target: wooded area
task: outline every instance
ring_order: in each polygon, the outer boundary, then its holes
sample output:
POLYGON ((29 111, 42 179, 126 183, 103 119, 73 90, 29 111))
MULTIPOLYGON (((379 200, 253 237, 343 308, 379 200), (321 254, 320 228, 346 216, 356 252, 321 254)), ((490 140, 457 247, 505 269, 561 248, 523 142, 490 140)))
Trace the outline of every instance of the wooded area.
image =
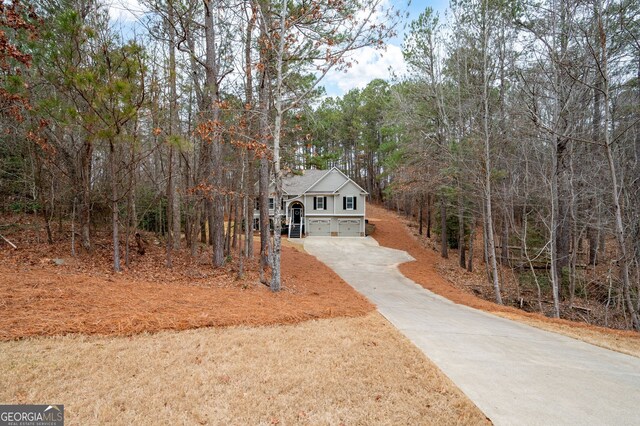
POLYGON ((606 312, 603 324, 611 326, 613 316, 619 316, 618 326, 640 329, 640 7, 634 1, 548 1, 542 3, 453 0, 445 23, 429 8, 410 24, 402 49, 411 74, 397 82, 372 81, 364 90, 353 90, 340 99, 326 99, 315 112, 315 138, 306 160, 310 165, 341 167, 376 199, 419 219, 419 234, 439 234, 441 255, 447 258, 450 247, 458 250, 460 268, 473 269, 473 256, 483 256, 496 303, 502 303, 502 268, 512 269, 520 281, 529 281, 536 287, 538 311, 558 318, 568 311, 584 308, 575 303, 576 297, 596 301, 606 312), (483 253, 473 253, 473 241, 482 239, 483 253), (548 297, 553 303, 551 310, 542 306, 548 297))
POLYGON ((365 46, 382 47, 382 40, 391 34, 396 16, 378 0, 315 2, 205 0, 201 2, 141 0, 146 10, 136 25, 116 25, 110 20, 107 3, 91 0, 42 0, 28 5, 2 2, 2 124, 4 136, 0 148, 2 211, 38 214, 45 220, 48 242, 64 237, 62 221, 71 221, 71 250, 93 251, 93 229, 111 222, 114 271, 129 263, 134 239, 142 251, 140 231, 152 231, 166 238, 166 267, 172 267, 172 252, 186 244, 194 255, 202 244, 211 246, 211 263, 216 268, 232 258, 239 262, 241 276, 244 257, 253 257, 252 227, 254 199, 260 198, 262 281, 276 291, 280 289, 280 220, 274 220, 275 233, 269 236, 268 183, 276 181, 276 218, 281 217, 282 173, 295 167, 295 153, 310 135, 303 116, 313 98, 322 93, 318 84, 330 70, 351 66, 345 54, 365 46))
POLYGON ((91 251, 96 227, 111 226, 115 270, 128 263, 140 232, 153 232, 165 238, 167 267, 171 267, 172 252, 187 246, 193 254, 210 246, 212 266, 238 261, 240 275, 244 257, 254 257, 251 228, 254 200, 260 198, 262 281, 279 290, 280 220, 274 220, 274 234, 268 233, 268 183, 276 181, 275 214, 279 217, 283 173, 304 168, 338 167, 369 192, 371 199, 419 218, 421 234, 438 235, 442 257, 457 249, 460 267, 471 270, 474 257, 481 256, 496 302, 503 303, 502 268, 508 268, 535 287, 540 312, 557 317, 576 307, 575 298, 592 299, 606 308, 610 326, 640 328, 640 5, 631 0, 550 0, 541 2, 478 0, 453 0, 444 22, 429 8, 409 25, 402 48, 411 73, 392 82, 376 80, 339 98, 323 97, 322 78, 332 69, 348 69, 355 50, 366 46, 381 47, 402 18, 382 0, 316 2, 251 0, 141 1, 148 10, 139 19, 144 31, 112 27, 105 5, 95 0, 36 0, 30 8, 17 1, 2 3, 0 47, 1 74, 0 211, 42 216, 49 242, 71 239, 70 252, 91 251), (482 253, 472 250, 475 240, 482 240, 482 253), (63 232, 63 222, 72 224, 70 234, 63 232), (542 305, 549 296, 552 308, 542 305))

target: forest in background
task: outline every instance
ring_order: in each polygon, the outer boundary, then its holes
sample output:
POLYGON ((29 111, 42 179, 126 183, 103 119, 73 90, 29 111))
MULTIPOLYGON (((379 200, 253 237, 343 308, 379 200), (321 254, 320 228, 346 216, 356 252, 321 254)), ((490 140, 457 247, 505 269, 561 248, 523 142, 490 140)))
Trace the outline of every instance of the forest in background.
MULTIPOLYGON (((451 247, 457 250, 460 268, 473 269, 473 256, 482 256, 495 301, 502 304, 502 267, 514 271, 517 281, 535 289, 532 306, 552 317, 571 317, 572 309, 584 309, 575 300, 590 300, 605 311, 599 323, 640 330, 640 41, 640 7, 634 1, 553 1, 537 3, 452 0, 445 23, 429 8, 411 23, 402 48, 411 75, 392 84, 376 81, 339 99, 326 100, 316 111, 319 141, 310 158, 343 168, 377 199, 422 220, 426 220, 427 234, 438 233, 440 255, 448 257, 451 247), (482 240, 482 253, 473 253, 475 239, 482 240)), ((509 300, 515 307, 523 301, 509 300)))
MULTIPOLYGON (((402 48, 411 73, 392 82, 376 80, 339 98, 323 97, 322 78, 329 70, 349 68, 351 53, 364 46, 382 47, 402 16, 377 1, 264 1, 143 2, 149 11, 140 19, 145 31, 128 35, 111 27, 106 8, 97 1, 38 0, 31 9, 17 2, 3 3, 0 44, 3 137, 0 141, 0 210, 37 214, 45 220, 48 241, 72 238, 72 250, 91 251, 96 228, 111 226, 115 270, 128 261, 138 231, 156 232, 166 242, 166 266, 171 267, 172 252, 186 247, 194 254, 209 245, 213 267, 232 261, 254 256, 250 228, 254 198, 261 198, 261 222, 268 223, 267 183, 274 180, 280 189, 283 174, 306 168, 339 167, 369 192, 371 199, 420 218, 420 231, 438 237, 443 258, 455 248, 461 268, 473 269, 473 258, 481 256, 496 303, 515 303, 503 298, 502 268, 513 270, 521 282, 535 288, 537 311, 562 318, 585 298, 607 309, 606 326, 640 329, 640 6, 632 0, 452 1, 445 20, 428 9, 409 25, 402 48), (75 224, 70 236, 59 232, 62 220, 75 224), (481 241, 482 252, 473 252, 474 241, 481 241)), ((262 225, 260 252, 262 280, 279 290, 280 220, 271 236, 262 225)))
POLYGON ((347 55, 363 47, 382 48, 400 15, 380 0, 314 2, 310 1, 143 0, 139 3, 147 10, 138 19, 137 25, 115 25, 109 18, 109 5, 99 0, 39 0, 29 4, 15 0, 1 3, 1 18, 2 118, 3 136, 0 146, 0 210, 38 214, 44 220, 49 244, 64 236, 62 221, 71 221, 71 251, 93 252, 96 230, 111 226, 114 271, 120 271, 141 239, 140 230, 160 234, 166 244, 166 266, 172 267, 172 253, 186 245, 195 256, 203 245, 211 246, 211 263, 216 268, 235 258, 242 276, 243 259, 254 257, 251 228, 255 198, 260 199, 260 240, 261 280, 275 291, 280 290, 281 221, 274 220, 275 233, 269 235, 268 184, 276 181, 276 216, 281 216, 282 176, 294 167, 295 151, 311 137, 304 116, 323 89, 318 85, 328 72, 352 66, 347 55))

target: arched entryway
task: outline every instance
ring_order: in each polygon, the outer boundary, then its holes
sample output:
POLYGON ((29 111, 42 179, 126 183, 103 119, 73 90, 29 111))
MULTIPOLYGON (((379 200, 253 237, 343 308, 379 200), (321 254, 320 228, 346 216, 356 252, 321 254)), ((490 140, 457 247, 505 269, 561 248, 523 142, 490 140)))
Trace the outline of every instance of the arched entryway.
POLYGON ((304 232, 304 205, 299 201, 295 201, 289 204, 288 215, 290 219, 289 226, 289 238, 301 238, 304 232))

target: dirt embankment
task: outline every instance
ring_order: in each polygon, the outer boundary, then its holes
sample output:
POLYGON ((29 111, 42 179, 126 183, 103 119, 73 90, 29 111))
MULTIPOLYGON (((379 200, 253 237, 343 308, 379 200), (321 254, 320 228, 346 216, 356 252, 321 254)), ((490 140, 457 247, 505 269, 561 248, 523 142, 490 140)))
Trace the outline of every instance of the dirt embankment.
POLYGON ((375 232, 373 236, 381 245, 391 248, 405 250, 414 257, 417 261, 402 264, 399 268, 404 275, 431 291, 447 298, 451 301, 529 324, 536 327, 556 332, 588 342, 599 346, 640 357, 640 336, 637 332, 614 330, 561 319, 549 318, 537 313, 526 312, 513 307, 500 305, 480 298, 475 295, 461 283, 443 277, 436 267, 446 262, 439 254, 428 248, 411 233, 405 221, 396 214, 378 206, 367 206, 370 222, 375 225, 375 232))

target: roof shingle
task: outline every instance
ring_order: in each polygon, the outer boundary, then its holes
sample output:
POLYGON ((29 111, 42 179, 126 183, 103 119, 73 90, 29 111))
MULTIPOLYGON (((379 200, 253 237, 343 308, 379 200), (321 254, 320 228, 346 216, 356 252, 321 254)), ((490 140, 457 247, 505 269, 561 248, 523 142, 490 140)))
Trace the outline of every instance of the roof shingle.
POLYGON ((303 170, 301 175, 295 174, 289 174, 283 178, 283 190, 290 195, 300 195, 304 193, 315 183, 328 173, 331 171, 329 170, 323 170, 309 169, 307 170, 303 170))

